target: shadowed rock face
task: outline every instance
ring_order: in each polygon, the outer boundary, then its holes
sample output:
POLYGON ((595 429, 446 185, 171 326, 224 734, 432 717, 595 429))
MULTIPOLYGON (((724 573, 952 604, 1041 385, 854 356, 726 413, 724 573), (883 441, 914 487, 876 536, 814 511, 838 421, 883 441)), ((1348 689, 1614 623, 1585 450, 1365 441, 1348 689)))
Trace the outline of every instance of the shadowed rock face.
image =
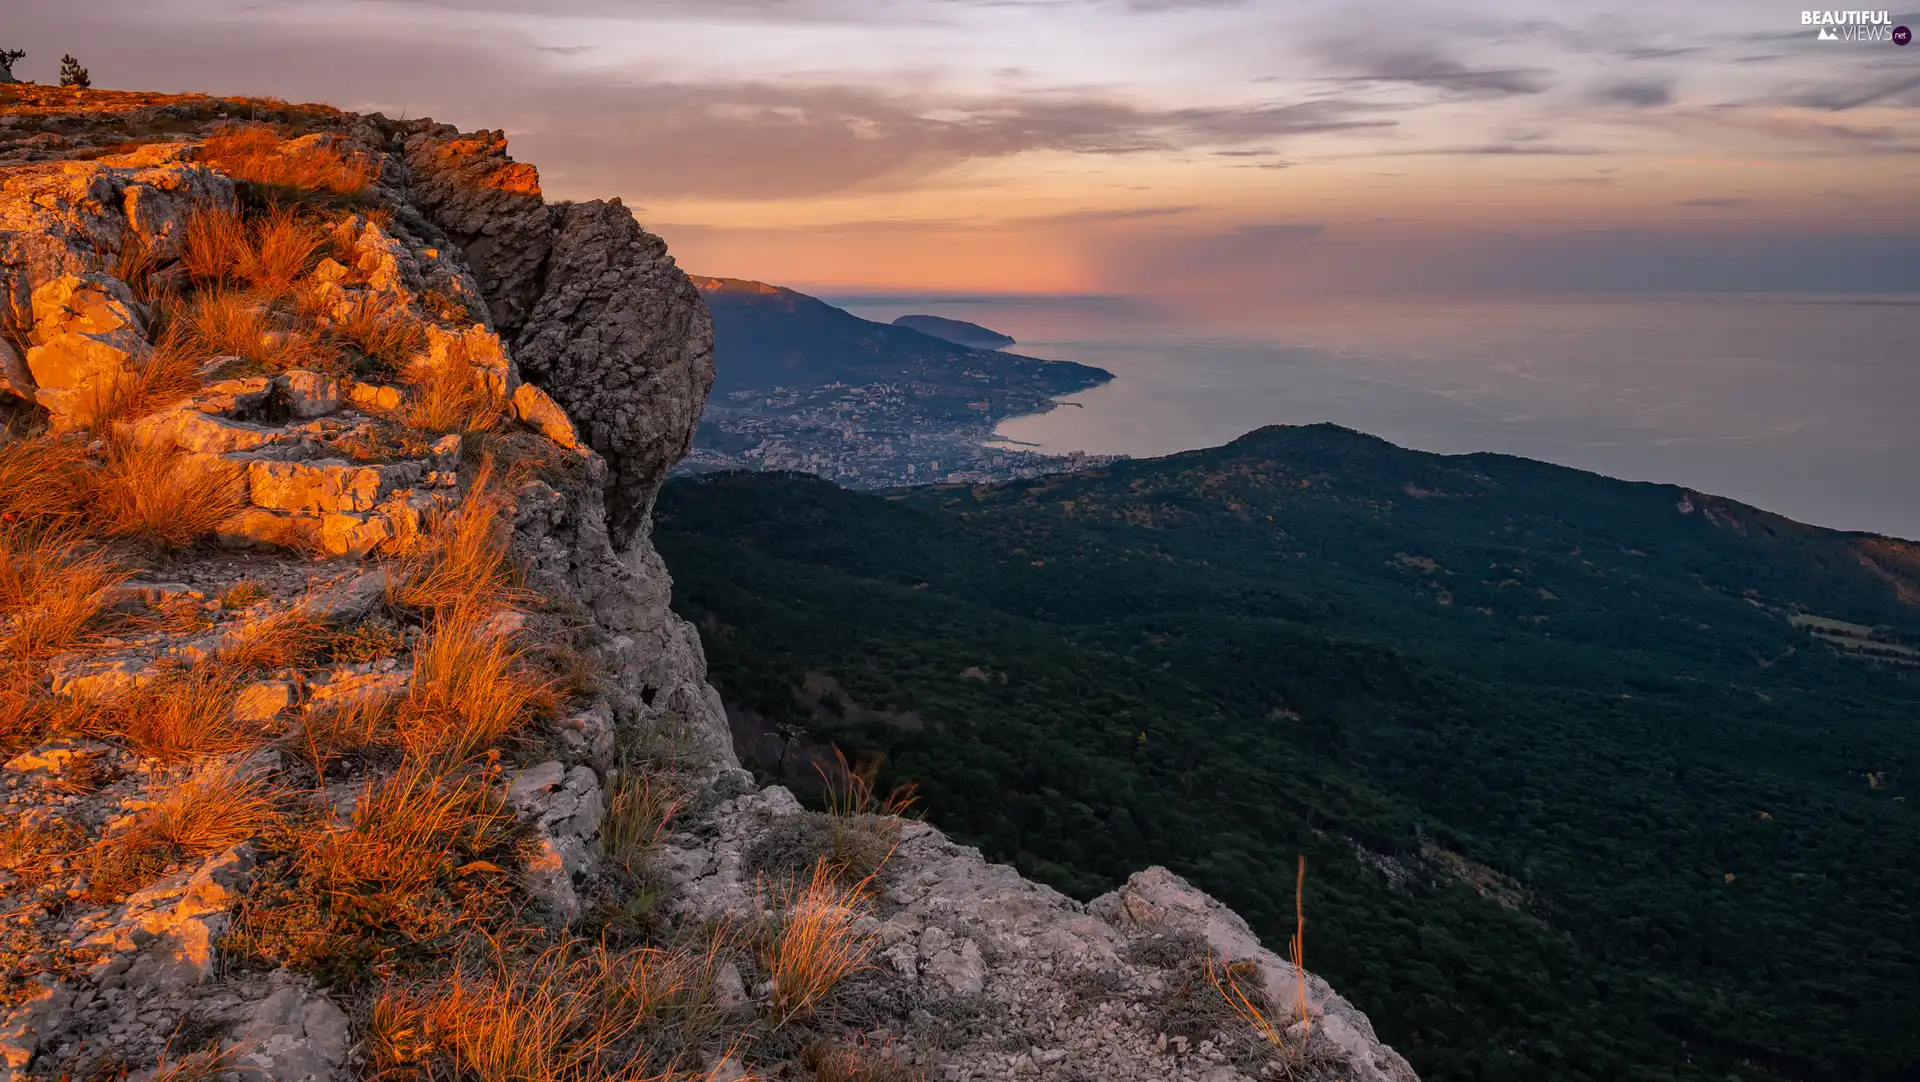
POLYGON ((410 135, 404 143, 414 204, 461 245, 480 280, 496 330, 513 342, 515 358, 524 374, 569 413, 591 447, 610 462, 608 508, 615 544, 624 547, 645 534, 648 510, 668 470, 688 449, 713 378, 713 329, 704 301, 657 236, 643 230, 619 200, 545 206, 534 167, 511 161, 501 132, 463 134, 441 125, 410 135))
POLYGON ((515 355, 523 371, 570 413, 592 447, 607 458, 613 470, 608 512, 617 545, 644 534, 653 500, 671 465, 687 453, 714 375, 712 322, 696 289, 667 252, 664 241, 641 228, 621 203, 597 201, 561 207, 544 289, 515 343, 515 355))
POLYGON ((505 338, 520 330, 541 291, 541 274, 551 249, 552 232, 535 167, 512 161, 503 132, 460 133, 450 126, 438 126, 406 138, 403 155, 412 182, 410 195, 414 204, 461 245, 486 297, 495 327, 505 338))

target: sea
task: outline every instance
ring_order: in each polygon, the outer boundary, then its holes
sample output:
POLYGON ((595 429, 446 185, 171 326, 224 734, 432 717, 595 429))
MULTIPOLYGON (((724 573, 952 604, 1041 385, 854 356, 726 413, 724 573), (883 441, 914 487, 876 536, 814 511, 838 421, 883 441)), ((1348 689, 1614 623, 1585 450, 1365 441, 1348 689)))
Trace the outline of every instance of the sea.
POLYGON ((1051 412, 1009 419, 996 430, 1001 442, 1040 451, 1155 456, 1225 443, 1259 426, 1329 421, 1420 450, 1449 454, 1486 451, 1529 457, 1623 478, 1681 484, 1823 526, 1920 539, 1920 295, 1690 295, 1259 303, 1090 296, 828 295, 823 298, 875 321, 917 311, 975 322, 1018 339, 1012 352, 1095 364, 1116 374, 1113 382, 1066 398, 1051 412))

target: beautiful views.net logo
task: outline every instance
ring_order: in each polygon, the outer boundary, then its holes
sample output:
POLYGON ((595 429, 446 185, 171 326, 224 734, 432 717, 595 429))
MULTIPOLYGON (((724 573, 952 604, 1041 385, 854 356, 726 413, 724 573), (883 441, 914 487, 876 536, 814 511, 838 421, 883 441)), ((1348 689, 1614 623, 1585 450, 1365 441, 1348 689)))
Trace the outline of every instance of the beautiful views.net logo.
POLYGON ((1802 26, 1817 26, 1816 40, 1827 41, 1881 42, 1890 41, 1903 46, 1912 42, 1912 32, 1907 26, 1894 26, 1890 11, 1843 10, 1801 11, 1802 26))

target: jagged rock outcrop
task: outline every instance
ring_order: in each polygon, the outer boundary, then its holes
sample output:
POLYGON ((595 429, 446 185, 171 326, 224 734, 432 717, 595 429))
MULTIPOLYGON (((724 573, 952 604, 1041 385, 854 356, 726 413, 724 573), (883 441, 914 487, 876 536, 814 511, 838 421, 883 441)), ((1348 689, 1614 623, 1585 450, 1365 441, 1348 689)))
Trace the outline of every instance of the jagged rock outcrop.
POLYGON ((617 201, 570 204, 561 211, 542 294, 515 343, 515 355, 530 379, 544 387, 584 430, 588 444, 607 457, 615 472, 609 502, 616 539, 624 543, 645 534, 653 498, 671 466, 687 453, 713 378, 713 323, 695 287, 668 255, 664 241, 640 228, 628 210, 617 201))
MULTIPOLYGON (((103 478, 131 455, 159 455, 153 476, 221 512, 159 562, 111 531, 81 539, 100 560, 86 618, 58 645, 0 658, 0 704, 8 817, 0 859, 0 1082, 124 1071, 141 1082, 190 1070, 267 1082, 328 1082, 457 1062, 457 1040, 425 1040, 434 989, 462 980, 499 982, 596 948, 602 976, 664 959, 683 966, 685 1002, 711 1015, 671 1063, 675 1077, 814 1079, 808 1048, 885 1042, 929 1079, 1240 1079, 1273 1076, 1411 1082, 1413 1073, 1325 983, 1307 976, 1308 1010, 1286 1050, 1257 1038, 1204 980, 1204 963, 1223 960, 1275 1005, 1302 979, 1227 909, 1159 869, 1086 906, 1030 882, 923 825, 860 814, 833 821, 741 771, 695 629, 671 612, 669 573, 649 541, 648 512, 669 466, 687 449, 712 379, 712 323, 686 275, 618 202, 544 206, 532 168, 510 162, 500 135, 276 105, 268 116, 324 131, 252 144, 252 167, 297 179, 312 161, 370 162, 351 203, 327 204, 329 248, 246 317, 274 321, 258 357, 201 357, 188 383, 133 410, 98 395, 152 374, 154 315, 117 274, 153 271, 118 257, 136 243, 169 275, 189 215, 261 198, 207 158, 205 140, 243 110, 231 102, 29 90, 0 136, 0 290, 28 303, 27 356, 1 361, 52 431, 0 443, 103 478), (786 1009, 768 945, 794 917, 778 881, 851 833, 882 850, 872 877, 840 897, 857 965, 828 1000, 786 1009), (88 142, 87 109, 117 141, 133 117, 156 120, 162 141, 118 153, 88 142), (625 935, 667 936, 671 947, 615 957, 591 944, 625 935), (18 127, 33 116, 59 116, 58 146, 18 127), (378 332, 405 354, 378 364, 365 338, 378 332), (470 412, 452 424, 416 423, 451 402, 470 412), (489 578, 489 553, 517 571, 489 578), (346 351, 329 368, 314 342, 346 351)), ((0 633, 42 635, 39 609, 0 610, 0 633)), ((1 533, 10 561, 34 535, 1 533)), ((618 1062, 619 1078, 667 1068, 618 1062)))
MULTIPOLYGON (((1340 1078, 1356 1082, 1418 1082, 1405 1060, 1378 1041, 1368 1020, 1322 981, 1269 952, 1235 913, 1163 868, 1136 873, 1123 887, 1084 906, 952 841, 924 823, 905 823, 881 837, 891 852, 878 874, 877 903, 867 930, 876 942, 876 968, 856 989, 885 1032, 929 1078, 966 1081, 1015 1078, 1222 1082, 1264 1077, 1340 1078), (1298 1045, 1288 1057, 1242 1031, 1200 967, 1207 954, 1250 967, 1239 979, 1264 993, 1298 1045), (1303 989, 1308 1012, 1304 1025, 1287 1014, 1303 989)), ((670 838, 661 860, 679 884, 679 906, 696 921, 745 920, 764 903, 767 839, 792 835, 808 814, 783 787, 756 791, 741 772, 719 780, 720 789, 746 790, 670 838)))
POLYGON ((541 292, 542 272, 552 246, 552 227, 534 167, 511 160, 503 131, 463 133, 443 124, 407 137, 403 145, 412 203, 450 235, 461 247, 479 279, 496 329, 509 338, 524 325, 541 292))

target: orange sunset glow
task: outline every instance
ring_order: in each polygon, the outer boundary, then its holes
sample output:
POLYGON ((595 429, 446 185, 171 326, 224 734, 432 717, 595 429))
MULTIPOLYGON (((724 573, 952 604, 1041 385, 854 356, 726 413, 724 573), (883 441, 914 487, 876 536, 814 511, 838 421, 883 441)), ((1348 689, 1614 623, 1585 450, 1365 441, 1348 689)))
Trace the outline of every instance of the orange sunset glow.
POLYGON ((1920 50, 1812 40, 1794 11, 1728 0, 1676 5, 1626 0, 1554 12, 1507 0, 1419 8, 1198 0, 1031 0, 1017 3, 760 0, 529 3, 522 0, 362 0, 325 4, 96 0, 14 12, 9 30, 37 57, 83 39, 103 81, 162 87, 262 94, 471 125, 501 125, 554 197, 622 196, 694 271, 840 289, 1182 293, 1237 288, 1356 292, 1533 289, 1524 266, 1558 252, 1587 267, 1567 288, 1676 288, 1791 289, 1840 280, 1846 288, 1897 289, 1914 280, 1911 235, 1920 219, 1920 50))

